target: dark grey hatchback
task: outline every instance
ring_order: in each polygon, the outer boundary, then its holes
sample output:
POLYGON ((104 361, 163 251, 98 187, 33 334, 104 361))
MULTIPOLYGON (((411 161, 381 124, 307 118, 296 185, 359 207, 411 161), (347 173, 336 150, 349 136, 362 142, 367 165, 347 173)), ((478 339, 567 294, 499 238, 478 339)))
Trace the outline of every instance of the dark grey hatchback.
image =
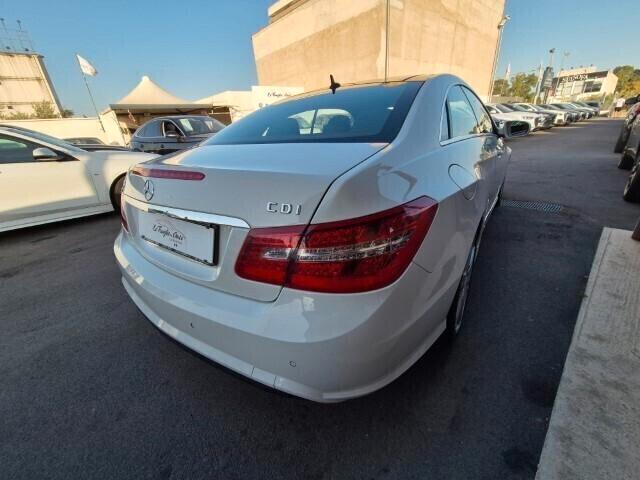
POLYGON ((176 116, 158 117, 148 121, 137 129, 131 140, 130 145, 131 150, 158 154, 162 155, 191 148, 223 129, 225 125, 217 120, 207 116, 176 116))

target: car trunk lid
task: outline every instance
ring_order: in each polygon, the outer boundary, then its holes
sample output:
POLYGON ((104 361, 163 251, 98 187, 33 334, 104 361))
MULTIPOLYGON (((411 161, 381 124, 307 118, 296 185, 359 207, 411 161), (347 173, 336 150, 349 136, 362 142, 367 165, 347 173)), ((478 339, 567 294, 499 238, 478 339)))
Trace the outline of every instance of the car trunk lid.
POLYGON ((141 165, 141 174, 129 174, 125 192, 125 211, 135 247, 155 264, 190 281, 215 289, 263 301, 273 301, 282 288, 239 278, 233 268, 250 227, 271 227, 308 224, 327 189, 337 177, 382 149, 387 144, 349 143, 289 143, 280 144, 218 145, 204 146, 159 158, 141 165), (172 243, 173 250, 151 230, 156 227, 170 235, 184 237, 185 246, 172 243), (167 172, 179 172, 192 180, 177 178, 164 178, 167 172), (202 250, 201 245, 213 241, 213 253, 202 250))

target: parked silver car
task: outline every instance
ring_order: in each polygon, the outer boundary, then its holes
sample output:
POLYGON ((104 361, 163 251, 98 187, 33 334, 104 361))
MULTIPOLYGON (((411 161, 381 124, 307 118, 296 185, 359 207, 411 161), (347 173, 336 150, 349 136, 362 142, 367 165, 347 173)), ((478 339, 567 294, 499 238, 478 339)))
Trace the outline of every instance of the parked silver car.
MULTIPOLYGON (((409 368, 443 333, 452 339, 461 328, 472 272, 485 225, 500 197, 511 152, 504 144, 478 96, 460 79, 450 74, 343 86, 293 97, 257 111, 219 132, 200 146, 134 167, 129 173, 122 198, 122 229, 114 248, 126 291, 145 316, 163 332, 208 358, 267 386, 316 401, 333 402, 363 395, 385 386, 409 368)), ((528 126, 521 122, 507 122, 506 135, 528 133, 528 126)))

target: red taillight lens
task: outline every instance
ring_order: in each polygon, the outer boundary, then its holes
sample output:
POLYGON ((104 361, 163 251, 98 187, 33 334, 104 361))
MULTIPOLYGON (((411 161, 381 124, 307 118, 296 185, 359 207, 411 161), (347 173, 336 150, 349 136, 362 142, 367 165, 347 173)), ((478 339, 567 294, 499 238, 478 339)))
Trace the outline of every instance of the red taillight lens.
POLYGON ((377 289, 389 285, 403 273, 419 248, 436 214, 438 203, 427 197, 421 197, 413 201, 386 211, 350 220, 311 225, 305 229, 301 226, 251 230, 244 244, 236 265, 236 271, 239 276, 252 280, 282 285, 292 288, 311 291, 339 293, 353 293, 377 289))
POLYGON ((145 177, 168 179, 187 180, 202 180, 205 178, 205 174, 200 172, 181 170, 150 168, 139 166, 131 168, 131 173, 145 177))
POLYGON ((290 258, 298 245, 305 227, 299 224, 299 226, 252 229, 247 236, 236 264, 236 273, 241 277, 261 282, 281 285, 285 283, 290 258))

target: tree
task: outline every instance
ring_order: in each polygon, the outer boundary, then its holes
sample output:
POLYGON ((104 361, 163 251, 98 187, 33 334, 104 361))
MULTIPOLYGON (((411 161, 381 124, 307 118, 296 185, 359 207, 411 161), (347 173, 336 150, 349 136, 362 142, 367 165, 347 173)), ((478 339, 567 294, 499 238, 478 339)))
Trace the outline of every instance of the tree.
POLYGON ((510 91, 509 81, 505 79, 495 79, 494 82, 493 95, 498 96, 508 96, 510 91))
POLYGON ((32 118, 46 119, 51 118, 57 118, 58 116, 55 111, 51 102, 44 101, 33 104, 32 107, 34 112, 32 118))
POLYGON ((64 118, 68 118, 73 117, 74 114, 73 110, 64 108, 61 112, 61 116, 64 118))
POLYGON ((535 93, 533 90, 537 84, 538 78, 535 74, 517 73, 511 81, 510 96, 519 97, 528 102, 532 100, 535 93))
POLYGON ((640 94, 640 70, 630 65, 624 65, 613 68, 613 72, 618 78, 618 83, 616 89, 621 97, 626 98, 640 94))

